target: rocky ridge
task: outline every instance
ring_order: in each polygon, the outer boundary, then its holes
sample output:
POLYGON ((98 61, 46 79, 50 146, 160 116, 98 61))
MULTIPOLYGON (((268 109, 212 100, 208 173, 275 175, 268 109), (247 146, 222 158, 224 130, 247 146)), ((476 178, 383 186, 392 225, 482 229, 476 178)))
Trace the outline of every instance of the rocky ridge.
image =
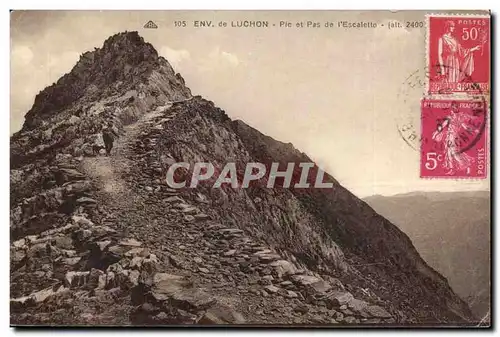
POLYGON ((284 189, 211 189, 204 185, 196 189, 173 190, 164 181, 166 169, 175 161, 209 161, 218 165, 231 161, 242 163, 261 160, 304 160, 303 154, 289 146, 261 136, 241 122, 232 122, 222 110, 198 96, 192 97, 183 79, 134 32, 115 35, 106 41, 103 48, 86 55, 69 74, 38 96, 22 130, 11 138, 11 324, 129 325, 212 324, 367 324, 461 324, 471 317, 468 308, 451 290, 444 279, 421 260, 408 239, 391 224, 335 183, 333 212, 340 215, 333 221, 328 211, 318 214, 324 196, 284 189), (122 134, 111 157, 100 156, 99 124, 110 120, 122 134), (99 93, 87 90, 65 98, 54 99, 77 85, 72 82, 83 82, 87 88, 97 85, 99 93), (376 221, 373 239, 363 236, 371 232, 358 222, 360 212, 364 214, 365 227, 376 221), (379 261, 391 261, 381 267, 379 261), (103 67, 110 71, 96 72, 103 67))

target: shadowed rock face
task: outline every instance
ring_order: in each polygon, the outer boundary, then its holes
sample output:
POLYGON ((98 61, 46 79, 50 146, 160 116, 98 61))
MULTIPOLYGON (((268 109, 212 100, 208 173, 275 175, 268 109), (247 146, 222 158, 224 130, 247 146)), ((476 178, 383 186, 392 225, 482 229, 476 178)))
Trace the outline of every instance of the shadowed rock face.
POLYGON ((452 292, 445 279, 422 260, 406 235, 327 175, 324 180, 334 183, 333 189, 268 189, 259 183, 247 189, 211 188, 213 180, 202 183, 195 189, 170 189, 165 182, 166 169, 175 162, 210 162, 220 169, 229 161, 244 169, 247 162, 312 162, 307 156, 294 148, 264 135, 240 121, 233 121, 213 103, 198 96, 192 97, 182 78, 136 32, 118 34, 106 40, 102 48, 85 54, 71 72, 38 95, 22 129, 11 138, 11 293, 12 321, 16 324, 313 324, 454 324, 467 322, 471 317, 468 307, 452 292), (102 125, 110 121, 120 135, 110 157, 100 155, 102 125))

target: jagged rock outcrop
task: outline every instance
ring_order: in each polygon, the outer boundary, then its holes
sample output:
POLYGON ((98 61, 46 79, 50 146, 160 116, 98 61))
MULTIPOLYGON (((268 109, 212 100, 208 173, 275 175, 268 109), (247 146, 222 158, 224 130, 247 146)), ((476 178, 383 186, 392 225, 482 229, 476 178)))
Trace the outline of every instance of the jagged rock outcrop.
POLYGON ((78 62, 72 70, 37 95, 32 108, 27 112, 22 130, 14 135, 11 144, 11 158, 14 165, 23 164, 60 153, 69 153, 77 157, 81 155, 95 155, 103 145, 99 133, 104 123, 112 121, 118 129, 135 121, 146 112, 164 106, 167 102, 178 101, 191 97, 190 91, 184 84, 181 74, 176 74, 168 62, 157 54, 154 48, 135 32, 127 32, 115 35, 105 41, 103 47, 83 54, 78 62))
POLYGON ((242 168, 249 162, 298 162, 311 160, 288 144, 277 142, 239 121, 235 122, 212 103, 198 96, 192 97, 182 78, 135 32, 118 34, 105 41, 103 48, 85 54, 71 72, 38 95, 22 129, 11 138, 11 319, 13 324, 155 324, 361 324, 460 324, 471 318, 469 309, 450 289, 445 279, 425 264, 404 234, 328 176, 334 187, 328 190, 269 188, 256 184, 247 189, 210 188, 210 180, 193 189, 171 189, 165 182, 166 170, 175 162, 209 161, 219 168, 229 161, 242 168), (111 121, 121 134, 110 157, 100 155, 100 124, 111 121))

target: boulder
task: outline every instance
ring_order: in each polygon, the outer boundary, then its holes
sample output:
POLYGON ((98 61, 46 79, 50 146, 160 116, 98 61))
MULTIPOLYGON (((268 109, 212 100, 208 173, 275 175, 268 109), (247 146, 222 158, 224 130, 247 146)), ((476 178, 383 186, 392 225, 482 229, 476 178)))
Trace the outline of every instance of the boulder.
POLYGON ((267 292, 272 294, 277 293, 280 289, 280 288, 273 285, 268 285, 264 287, 264 288, 267 292))
POLYGON ((222 234, 242 234, 243 232, 243 230, 236 228, 222 228, 224 229, 220 229, 218 232, 222 234))
POLYGON ((97 289, 105 289, 107 281, 107 274, 103 273, 104 274, 99 275, 97 289))
POLYGON ((184 203, 184 200, 181 198, 177 196, 171 196, 164 199, 162 200, 165 202, 173 204, 184 203))
POLYGON ((131 270, 129 273, 128 277, 130 282, 132 285, 133 286, 137 286, 139 282, 140 272, 136 270, 131 270))
POLYGON ((184 324, 182 325, 189 324, 195 324, 198 318, 198 316, 181 309, 176 309, 175 314, 175 322, 178 324, 184 324))
POLYGON ((271 262, 269 265, 274 268, 279 278, 280 278, 286 275, 293 275, 297 272, 297 268, 290 262, 285 260, 278 260, 271 262))
POLYGON ((97 241, 96 244, 97 248, 98 246, 99 251, 103 252, 110 243, 111 245, 111 241, 110 240, 106 240, 104 241, 97 241))
POLYGON ((135 247, 139 247, 143 244, 142 243, 132 238, 126 238, 128 239, 124 239, 119 242, 119 245, 124 246, 135 247))
POLYGON ((94 223, 85 217, 83 216, 73 215, 72 218, 73 223, 77 225, 82 228, 89 228, 94 226, 94 223))
POLYGON ((76 202, 77 204, 82 205, 93 205, 97 204, 97 201, 94 199, 87 197, 81 197, 76 200, 76 202))
POLYGON ((198 324, 206 325, 223 324, 242 324, 246 322, 243 316, 232 308, 228 306, 220 304, 218 304, 208 309, 198 322, 198 324))
POLYGON ((322 281, 322 280, 317 277, 309 275, 293 275, 291 278, 293 282, 294 282, 298 285, 305 287, 312 284, 317 282, 322 281))
POLYGON ((305 304, 301 304, 303 303, 299 304, 294 307, 294 311, 303 314, 305 314, 309 312, 309 307, 305 304))
POLYGON ((356 322, 356 321, 355 317, 351 316, 347 316, 343 318, 342 322, 348 324, 355 324, 356 322))
POLYGON ((141 269, 143 260, 144 260, 144 257, 136 256, 130 262, 129 267, 132 269, 141 269))
POLYGON ((191 215, 187 214, 189 215, 185 215, 184 218, 184 220, 187 222, 191 222, 195 220, 195 217, 191 215))
POLYGON ((47 256, 50 256, 50 245, 45 243, 38 243, 30 247, 27 253, 28 258, 39 258, 47 256))
POLYGON ((204 213, 197 213, 199 214, 195 214, 194 217, 197 221, 202 221, 210 219, 210 216, 204 213))
MULTIPOLYGON (((129 258, 132 257, 132 258, 138 256, 142 257, 146 257, 150 254, 148 249, 146 248, 135 248, 128 250, 124 255, 129 258)), ((117 247, 119 246, 114 246, 117 247)))
POLYGON ((70 250, 73 248, 74 248, 72 239, 70 237, 64 236, 58 236, 60 237, 55 237, 52 241, 53 245, 59 248, 70 250))
POLYGON ((26 240, 23 238, 19 240, 13 242, 12 245, 13 247, 18 249, 25 248, 26 246, 26 240))
POLYGON ((347 307, 352 311, 359 314, 364 317, 369 317, 364 314, 364 309, 369 305, 366 302, 358 299, 352 298, 354 299, 350 300, 347 304, 347 307))
POLYGON ((11 249, 10 253, 10 257, 11 261, 17 263, 23 260, 26 256, 26 254, 21 250, 17 250, 11 249))
POLYGON ((93 236, 96 238, 101 238, 107 235, 109 235, 117 232, 113 229, 107 226, 101 225, 99 226, 95 226, 92 228, 93 236))
MULTIPOLYGON (((126 254, 127 253, 131 250, 130 247, 126 246, 122 246, 116 245, 117 246, 112 246, 108 248, 108 252, 109 252, 119 257, 126 254)), ((127 257, 131 257, 133 256, 129 256, 127 257)))
POLYGON ((281 256, 277 254, 261 254, 263 255, 258 255, 259 260, 263 263, 268 263, 277 260, 281 258, 281 256))
POLYGON ((99 281, 102 276, 103 274, 104 276, 104 272, 98 269, 92 268, 88 277, 88 281, 86 285, 87 288, 90 289, 98 288, 99 286, 99 281))
POLYGON ((68 119, 67 123, 70 125, 72 125, 79 124, 81 120, 78 116, 73 115, 68 119))
POLYGON ((77 264, 81 259, 81 257, 73 257, 69 258, 64 258, 61 260, 63 264, 70 266, 77 264))
POLYGON ((222 255, 226 257, 232 256, 235 255, 236 251, 237 250, 233 249, 231 250, 225 251, 222 255))
POLYGON ((79 151, 83 152, 83 155, 88 156, 94 156, 94 152, 92 144, 88 143, 84 143, 86 144, 83 144, 79 150, 79 151))
POLYGON ((183 260, 179 257, 175 255, 171 254, 168 254, 168 260, 175 268, 184 269, 185 269, 185 264, 183 260))
POLYGON ((182 209, 182 213, 186 214, 187 215, 193 215, 199 212, 198 208, 194 206, 189 206, 191 207, 186 207, 182 209))
POLYGON ((27 296, 16 298, 10 300, 12 305, 34 304, 43 302, 50 297, 68 290, 68 289, 62 286, 58 287, 54 292, 54 286, 47 288, 35 292, 27 296))
POLYGON ((88 241, 92 236, 92 231, 87 229, 80 229, 74 232, 73 233, 73 237, 75 240, 77 242, 81 244, 82 244, 88 241))
POLYGON ((157 324, 168 324, 170 321, 171 323, 171 317, 169 317, 165 312, 161 312, 151 318, 157 324))
POLYGON ((91 182, 87 180, 83 180, 85 181, 78 181, 67 183, 64 184, 64 189, 67 195, 71 194, 80 195, 87 191, 91 190, 91 182))
POLYGON ((340 307, 347 304, 354 299, 354 298, 352 294, 348 292, 334 291, 328 295, 328 301, 334 305, 336 307, 340 307))
POLYGON ((60 185, 70 181, 74 181, 85 180, 86 176, 80 172, 74 169, 68 168, 60 168, 59 170, 55 172, 55 179, 57 184, 60 185))
POLYGON ((84 272, 76 271, 70 271, 66 273, 65 279, 65 283, 66 287, 70 288, 84 286, 88 281, 90 273, 89 271, 82 271, 84 272))
POLYGON ((159 262, 155 254, 150 254, 148 257, 143 260, 142 265, 142 271, 146 271, 146 272, 151 274, 156 271, 157 267, 157 265, 159 262))
POLYGON ((178 308, 183 309, 189 311, 195 311, 204 310, 210 307, 216 303, 216 299, 205 292, 201 290, 197 289, 190 289, 188 290, 183 290, 175 292, 172 296, 169 303, 171 303, 178 308))
POLYGON ((172 274, 164 273, 156 273, 153 277, 153 283, 151 289, 151 293, 155 300, 161 301, 165 301, 172 295, 176 292, 191 286, 191 283, 182 276, 172 274))
POLYGON ((320 294, 324 294, 328 292, 332 287, 329 282, 323 281, 325 280, 322 280, 318 281, 308 285, 309 288, 314 292, 320 294))
POLYGON ((70 223, 64 226, 58 228, 47 230, 41 233, 40 235, 41 237, 48 236, 52 236, 52 235, 68 231, 76 227, 76 226, 70 223))
POLYGON ((192 283, 185 279, 185 277, 177 275, 165 273, 157 273, 153 276, 150 294, 155 302, 159 303, 166 302, 167 306, 173 305, 177 308, 189 311, 195 311, 207 309, 217 302, 213 297, 201 290, 192 288, 192 283))
POLYGON ((373 306, 367 306, 364 310, 370 317, 383 318, 390 318, 393 316, 383 308, 379 306, 375 305, 371 305, 373 306))
POLYGON ((257 256, 265 255, 269 254, 274 253, 269 249, 265 249, 257 251, 252 255, 257 256))

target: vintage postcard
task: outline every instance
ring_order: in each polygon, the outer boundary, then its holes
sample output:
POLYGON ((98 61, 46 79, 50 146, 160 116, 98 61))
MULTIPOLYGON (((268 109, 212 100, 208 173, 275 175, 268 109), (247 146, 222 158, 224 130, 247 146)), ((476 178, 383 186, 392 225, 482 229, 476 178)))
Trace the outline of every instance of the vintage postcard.
POLYGON ((491 327, 490 142, 491 21, 489 10, 417 11, 31 11, 11 11, 10 202, 10 321, 12 326, 143 326, 326 327, 333 328, 356 327, 491 327))

